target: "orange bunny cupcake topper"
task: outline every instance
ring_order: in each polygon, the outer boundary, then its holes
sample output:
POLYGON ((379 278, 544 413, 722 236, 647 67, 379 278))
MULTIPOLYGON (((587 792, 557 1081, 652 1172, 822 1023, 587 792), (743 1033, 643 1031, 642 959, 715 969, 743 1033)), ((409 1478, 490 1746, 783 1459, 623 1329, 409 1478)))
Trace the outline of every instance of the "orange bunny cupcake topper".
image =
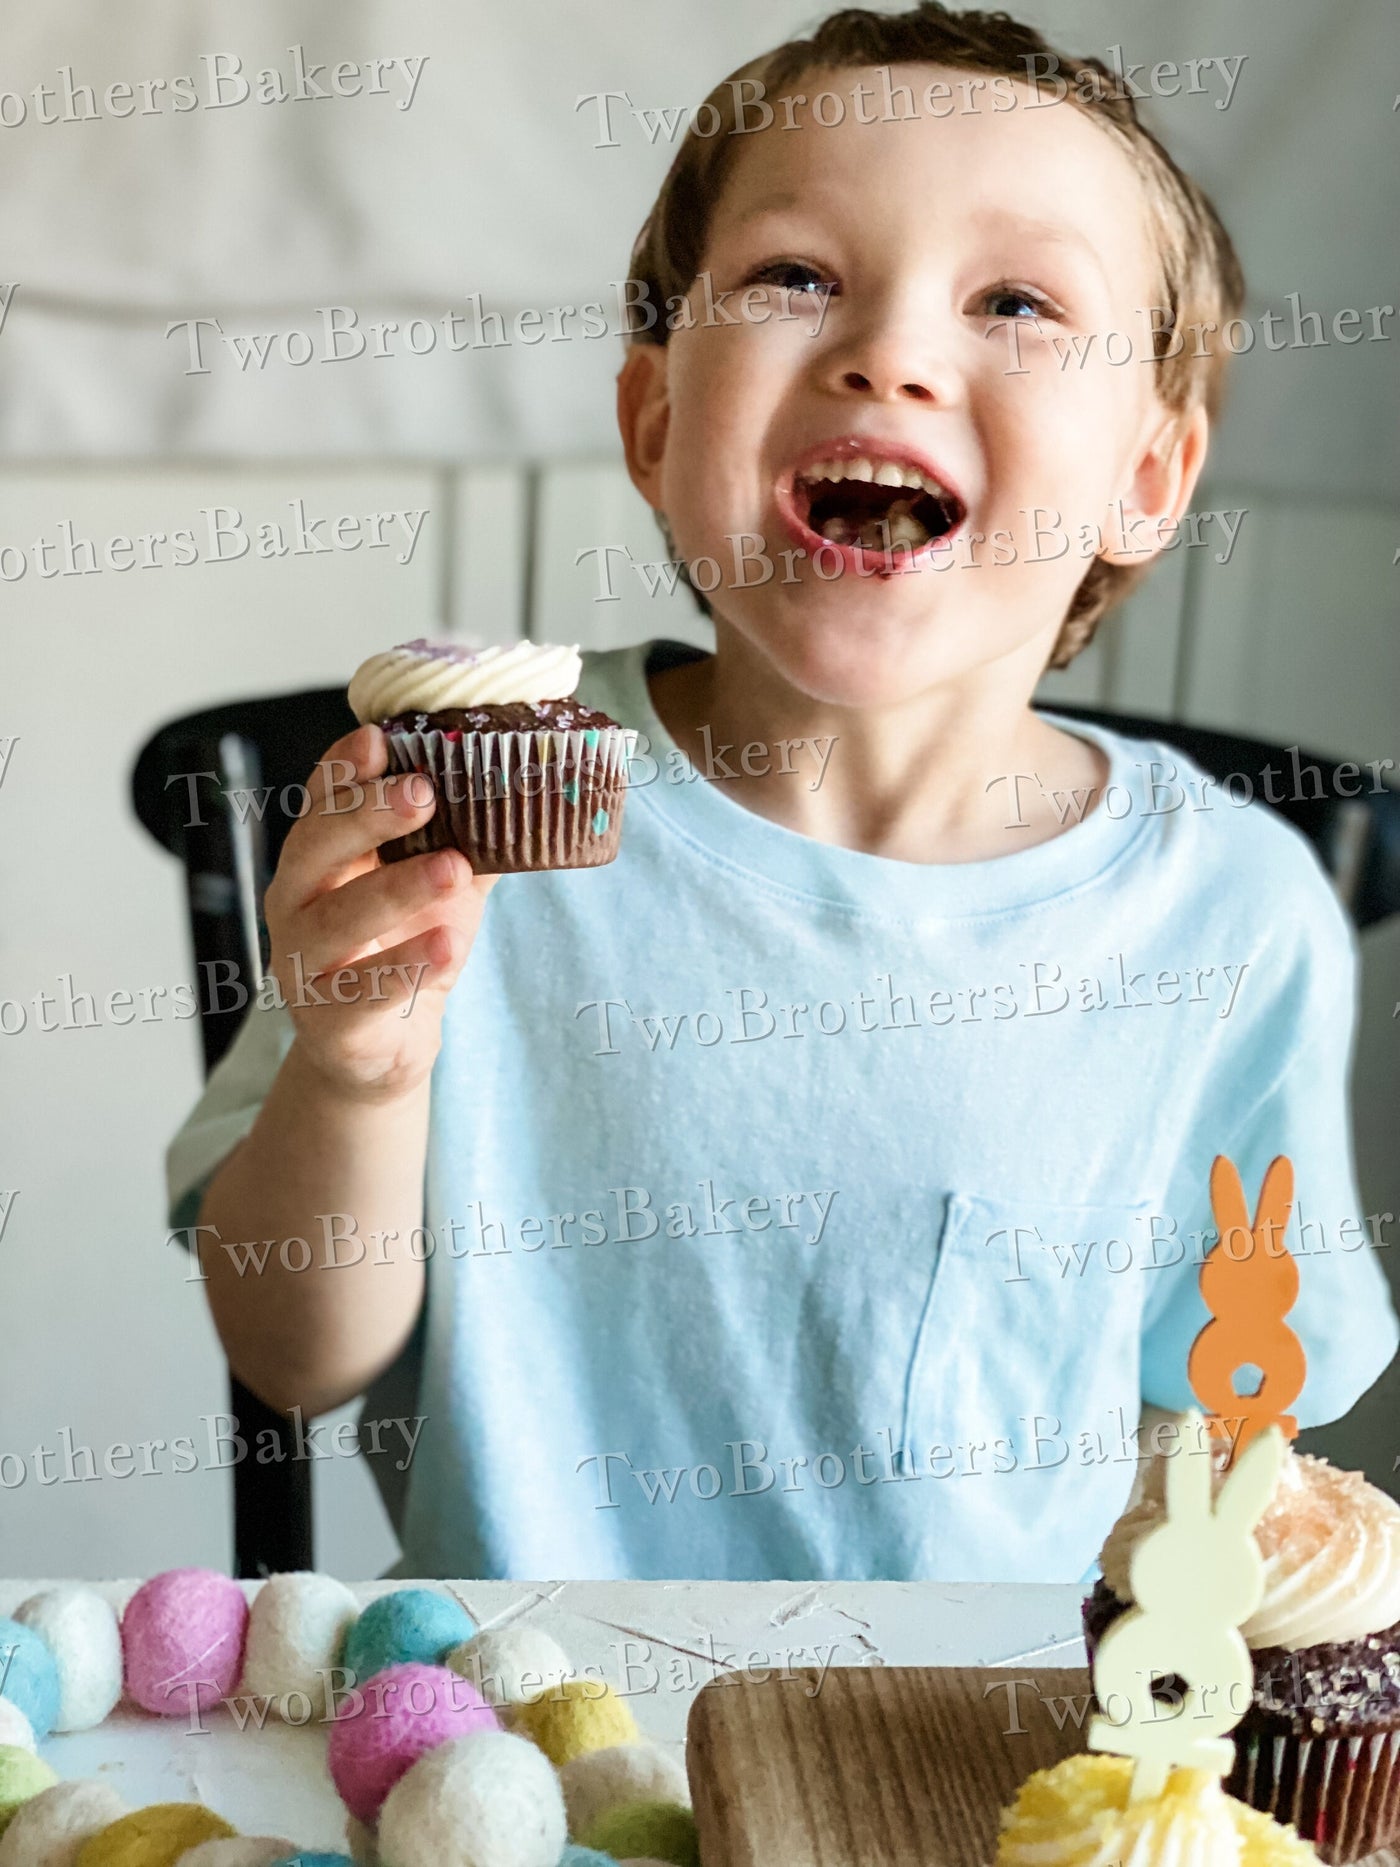
POLYGON ((1243 1421, 1232 1454, 1237 1458, 1260 1432, 1275 1424, 1289 1441, 1298 1433, 1296 1418, 1285 1411, 1302 1392, 1307 1364, 1302 1342, 1284 1320, 1299 1291, 1299 1267, 1283 1239, 1295 1194, 1292 1162, 1285 1156, 1276 1157, 1267 1168, 1252 1225, 1236 1165, 1222 1154, 1213 1161, 1209 1190, 1220 1237, 1203 1263, 1198 1284, 1212 1317, 1189 1349, 1187 1372, 1192 1389, 1210 1415, 1210 1431, 1218 1437, 1229 1437, 1226 1419, 1243 1421), (1241 1395, 1234 1385, 1239 1369, 1253 1364, 1263 1375, 1254 1394, 1241 1395))

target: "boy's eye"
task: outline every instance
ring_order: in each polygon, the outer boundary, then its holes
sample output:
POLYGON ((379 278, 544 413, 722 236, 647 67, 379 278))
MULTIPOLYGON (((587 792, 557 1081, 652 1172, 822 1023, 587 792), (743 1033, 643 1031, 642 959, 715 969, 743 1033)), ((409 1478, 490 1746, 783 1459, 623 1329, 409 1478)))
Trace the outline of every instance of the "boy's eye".
POLYGON ((985 294, 985 302, 991 315, 997 318, 1027 318, 1054 317, 1059 315, 1058 308, 1043 294, 1031 289, 1003 283, 985 294))
POLYGON ((838 288, 835 282, 826 277, 818 270, 805 262, 781 260, 758 268, 751 276, 751 282, 758 284, 769 284, 786 289, 796 295, 814 295, 819 292, 833 294, 838 288))

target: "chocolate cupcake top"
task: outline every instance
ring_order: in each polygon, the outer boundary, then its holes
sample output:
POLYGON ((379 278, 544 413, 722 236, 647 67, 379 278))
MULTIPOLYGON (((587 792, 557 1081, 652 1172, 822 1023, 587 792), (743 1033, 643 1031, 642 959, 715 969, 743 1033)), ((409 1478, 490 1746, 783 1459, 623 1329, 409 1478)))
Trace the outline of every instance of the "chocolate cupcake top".
MULTIPOLYGON (((1336 1468, 1323 1458, 1295 1453, 1288 1448, 1273 1494, 1253 1530, 1265 1568, 1264 1592, 1259 1607, 1240 1629, 1249 1647, 1291 1649, 1358 1640, 1392 1627, 1400 1618, 1400 1505, 1357 1473, 1336 1468)), ((1110 1531, 1099 1557, 1105 1581, 1118 1599, 1131 1603, 1130 1564, 1136 1544, 1162 1519, 1164 1466, 1160 1457, 1150 1467, 1142 1498, 1110 1531)), ((1222 1444, 1214 1457, 1213 1484, 1219 1490, 1227 1450, 1222 1444)))
POLYGON ((425 713, 515 704, 534 705, 573 694, 583 667, 577 648, 521 642, 507 646, 475 647, 454 643, 435 643, 419 638, 371 657, 358 668, 348 687, 349 704, 361 723, 412 711, 425 713))

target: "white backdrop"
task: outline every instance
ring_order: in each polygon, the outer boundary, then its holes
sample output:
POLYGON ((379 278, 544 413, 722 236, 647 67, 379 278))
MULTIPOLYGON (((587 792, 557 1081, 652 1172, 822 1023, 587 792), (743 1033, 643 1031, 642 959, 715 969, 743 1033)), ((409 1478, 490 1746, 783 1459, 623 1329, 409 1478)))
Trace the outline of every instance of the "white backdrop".
MULTIPOLYGON (((474 293, 503 313, 597 300, 626 275, 630 248, 673 151, 616 105, 616 147, 598 148, 598 106, 575 107, 580 94, 619 90, 647 111, 694 105, 737 64, 821 15, 794 0, 582 0, 486 5, 480 0, 188 0, 186 5, 66 0, 6 19, 0 115, 28 115, 0 133, 0 281, 17 281, 0 347, 0 451, 13 457, 287 456, 546 457, 611 450, 614 341, 552 342, 427 355, 376 359, 240 366, 214 335, 209 375, 190 376, 187 335, 165 336, 169 322, 214 316, 230 336, 319 328, 314 307, 345 304, 361 319, 439 319, 474 293), (248 80, 268 66, 292 89, 294 45, 330 87, 337 63, 421 58, 414 95, 400 65, 382 74, 386 94, 208 108, 212 57, 232 98, 234 57, 248 80), (131 117, 39 124, 32 86, 56 89, 48 114, 63 114, 62 66, 96 95, 118 80, 134 86, 131 117), (191 76, 200 107, 177 114, 170 93, 135 86, 191 76)), ((1100 52, 1119 44, 1125 63, 1243 56, 1233 97, 1213 72, 1200 94, 1150 100, 1148 116, 1217 199, 1251 279, 1251 311, 1359 308, 1394 302, 1394 99, 1400 18, 1392 1, 1264 0, 1029 0, 1019 10, 1069 47, 1100 52)), ((1395 340, 1244 356, 1217 464, 1236 481, 1363 500, 1400 497, 1400 434, 1386 411, 1395 340)))
MULTIPOLYGON (((466 312, 471 292, 504 316, 607 296, 671 156, 625 114, 608 149, 580 93, 621 90, 648 111, 689 105, 744 59, 817 16, 787 0, 518 0, 508 9, 474 0, 61 1, 7 17, 0 70, 0 516, 0 547, 53 535, 61 519, 95 539, 184 526, 215 501, 281 517, 294 497, 316 512, 426 509, 423 542, 407 566, 382 553, 0 583, 0 741, 20 735, 0 785, 0 993, 28 999, 66 970, 94 994, 189 976, 181 876, 132 820, 125 789, 134 752, 162 720, 225 697, 338 681, 383 643, 441 629, 505 638, 521 627, 584 643, 695 629, 694 614, 591 606, 572 561, 580 539, 656 537, 617 470, 611 389, 622 346, 612 339, 433 354, 289 366, 275 347, 246 371, 215 337, 201 376, 169 321, 216 317, 230 337, 319 328, 318 305, 352 306, 361 323, 466 312), (385 95, 175 112, 155 82, 190 74, 207 99, 209 56, 293 73, 293 45, 313 64, 424 58, 410 109, 403 66, 384 70, 385 95), (34 86, 64 95, 63 66, 78 86, 132 85, 134 116, 42 124, 34 86), (524 504, 514 477, 460 463, 550 462, 528 580, 524 504)), ((1128 613, 1052 692, 1202 721, 1356 758, 1399 757, 1393 551, 1400 538, 1393 339, 1241 356, 1231 406, 1197 504, 1251 507, 1236 560, 1219 572, 1170 560, 1128 613)), ((166 1024, 0 1041, 0 1200, 18 1188, 0 1239, 0 1452, 73 1438, 95 1447, 193 1431, 225 1404, 225 1376, 201 1297, 164 1243, 161 1152, 199 1087, 195 1027, 166 1024)), ((1221 84, 1155 104, 1148 115, 1214 194, 1251 278, 1249 313, 1356 310, 1395 302, 1393 173, 1400 18, 1391 0, 1173 0, 1029 0, 1020 10, 1076 50, 1123 46, 1126 62, 1245 57, 1228 109, 1221 84)), ((180 1560, 228 1563, 228 1474, 0 1488, 0 1573, 141 1574, 180 1560)), ((1400 923, 1366 936, 1357 1115, 1365 1212, 1400 1210, 1396 1135, 1400 923)), ((388 1565, 395 1548, 361 1467, 343 1459, 317 1468, 319 1563, 361 1577, 388 1565)), ((1392 1487, 1399 1380, 1391 1377, 1325 1440, 1332 1455, 1392 1487)))

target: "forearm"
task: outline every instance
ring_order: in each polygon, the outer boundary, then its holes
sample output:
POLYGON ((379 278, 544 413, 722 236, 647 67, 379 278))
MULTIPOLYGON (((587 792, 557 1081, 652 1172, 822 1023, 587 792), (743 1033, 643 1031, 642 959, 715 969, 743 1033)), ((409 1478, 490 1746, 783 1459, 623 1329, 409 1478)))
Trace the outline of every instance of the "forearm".
POLYGON ((250 1132, 214 1174, 201 1204, 198 1239, 210 1308, 231 1367, 238 1378, 276 1409, 323 1413, 360 1393, 398 1355, 413 1327, 424 1295, 424 1267, 407 1249, 412 1229, 421 1225, 430 1077, 404 1095, 376 1102, 335 1090, 293 1044, 250 1132))

